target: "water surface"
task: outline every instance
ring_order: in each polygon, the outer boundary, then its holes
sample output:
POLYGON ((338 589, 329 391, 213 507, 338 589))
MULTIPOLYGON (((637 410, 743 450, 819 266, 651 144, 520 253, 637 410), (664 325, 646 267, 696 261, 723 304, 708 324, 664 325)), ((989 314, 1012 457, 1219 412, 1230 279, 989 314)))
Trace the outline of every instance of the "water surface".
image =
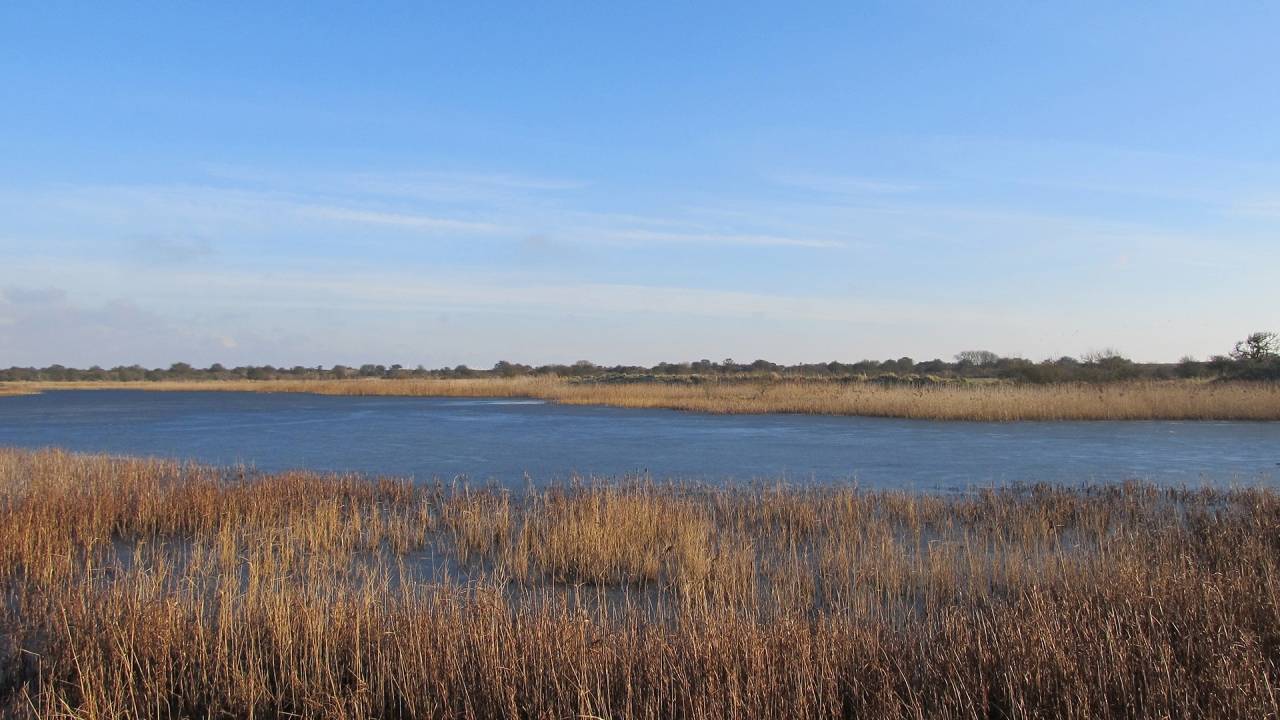
POLYGON ((1208 422, 1045 422, 985 423, 794 415, 715 415, 672 411, 555 405, 533 400, 359 397, 217 392, 55 391, 37 395, 0 398, 0 446, 58 446, 75 450, 196 459, 213 463, 249 463, 263 470, 306 468, 447 479, 460 475, 519 486, 527 475, 539 484, 577 474, 614 476, 645 471, 660 479, 674 477, 716 481, 784 478, 793 482, 857 480, 862 486, 936 490, 1018 482, 1111 482, 1137 478, 1161 484, 1275 485, 1280 474, 1280 423, 1208 422))

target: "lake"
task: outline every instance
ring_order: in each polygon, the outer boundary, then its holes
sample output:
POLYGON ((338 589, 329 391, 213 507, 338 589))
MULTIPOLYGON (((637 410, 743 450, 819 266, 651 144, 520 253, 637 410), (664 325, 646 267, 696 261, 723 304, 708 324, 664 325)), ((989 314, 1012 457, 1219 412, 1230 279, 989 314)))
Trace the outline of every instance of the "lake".
POLYGON ((1280 474, 1280 423, 1210 422, 1022 422, 1005 424, 794 415, 714 415, 673 411, 554 405, 534 400, 360 397, 214 392, 58 391, 37 395, 0 398, 0 445, 22 447, 56 446, 81 451, 182 458, 222 464, 245 462, 265 471, 304 468, 445 479, 463 475, 476 482, 493 480, 511 486, 565 479, 577 474, 607 476, 646 472, 659 479, 684 478, 717 482, 785 479, 792 482, 858 481, 864 487, 945 490, 1018 482, 1082 483, 1139 479, 1161 484, 1276 485, 1280 474))

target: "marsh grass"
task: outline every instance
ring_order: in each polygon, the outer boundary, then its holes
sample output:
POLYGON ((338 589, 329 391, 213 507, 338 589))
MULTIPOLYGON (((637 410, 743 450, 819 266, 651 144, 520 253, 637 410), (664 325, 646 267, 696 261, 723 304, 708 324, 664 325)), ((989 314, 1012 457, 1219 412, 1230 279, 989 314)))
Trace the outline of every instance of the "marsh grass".
POLYGON ((44 451, 0 450, 0 714, 9 717, 655 718, 826 717, 1082 718, 1277 717, 1280 674, 1280 496, 1267 490, 1164 490, 1138 484, 1067 489, 1035 486, 941 496, 780 485, 729 487, 591 480, 522 491, 307 473, 260 474, 244 469, 44 451))
POLYGON ((991 383, 888 384, 868 381, 741 379, 698 382, 647 382, 619 383, 576 381, 548 376, 530 377, 470 379, 408 379, 112 382, 12 383, 6 387, 12 392, 63 389, 140 389, 162 391, 304 392, 329 395, 388 396, 495 397, 535 398, 563 404, 596 404, 632 408, 657 408, 717 413, 788 413, 979 421, 1056 420, 1280 420, 1280 382, 1139 381, 1096 384, 1081 383, 1042 385, 991 383))

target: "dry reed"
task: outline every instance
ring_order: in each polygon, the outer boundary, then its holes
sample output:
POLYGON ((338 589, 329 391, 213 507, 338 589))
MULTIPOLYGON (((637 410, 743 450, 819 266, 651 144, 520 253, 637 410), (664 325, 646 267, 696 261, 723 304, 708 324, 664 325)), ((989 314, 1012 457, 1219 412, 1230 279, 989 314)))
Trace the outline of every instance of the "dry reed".
POLYGON ((270 475, 165 461, 0 449, 0 717, 792 718, 801 717, 1083 718, 1276 717, 1280 714, 1280 496, 1268 490, 1162 490, 1142 485, 1065 489, 1039 486, 936 496, 827 487, 724 487, 592 481, 523 492, 294 472, 270 475))
POLYGON ((565 404, 596 404, 632 408, 658 408, 715 413, 788 413, 982 421, 1060 420, 1280 420, 1280 382, 1251 382, 1146 381, 1100 384, 1021 385, 1004 383, 950 383, 934 385, 886 384, 860 381, 798 380, 729 380, 694 383, 643 382, 627 383, 583 382, 547 376, 473 379, 402 379, 318 380, 11 383, 8 388, 19 392, 64 389, 139 389, 161 391, 211 391, 300 392, 330 395, 385 396, 507 397, 534 398, 565 404))

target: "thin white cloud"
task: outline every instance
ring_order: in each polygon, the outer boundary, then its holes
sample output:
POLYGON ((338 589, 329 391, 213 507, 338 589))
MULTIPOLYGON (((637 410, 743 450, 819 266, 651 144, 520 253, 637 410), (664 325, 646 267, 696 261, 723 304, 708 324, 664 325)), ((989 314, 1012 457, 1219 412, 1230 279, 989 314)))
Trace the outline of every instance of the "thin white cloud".
POLYGON ((644 244, 659 243, 762 247, 845 248, 845 243, 836 240, 802 238, 754 234, 735 234, 664 232, 644 230, 621 230, 619 231, 602 231, 596 237, 607 242, 614 242, 644 244))
MULTIPOLYGON (((549 236, 582 246, 694 245, 751 248, 781 247, 820 249, 848 247, 849 243, 813 228, 797 225, 801 232, 787 232, 787 226, 774 223, 766 230, 754 228, 749 214, 733 222, 691 222, 688 218, 599 213, 486 198, 474 202, 446 203, 447 211, 428 203, 397 200, 391 196, 358 196, 310 195, 278 190, 189 185, 61 186, 0 191, 0 205, 11 205, 54 218, 47 226, 78 224, 93 228, 93 232, 116 231, 117 237, 136 238, 200 238, 201 248, 220 244, 222 240, 313 232, 325 226, 339 226, 325 237, 330 243, 378 241, 378 236, 367 234, 343 236, 341 225, 429 233, 447 241, 452 236, 489 236, 517 243, 530 236, 549 236)), ((510 187, 536 186, 536 181, 511 180, 498 179, 510 187)), ((174 250, 173 243, 156 242, 158 250, 174 250)))
POLYGON ((646 362, 720 352, 790 361, 899 356, 930 357, 973 344, 1043 356, 1073 354, 1088 346, 1119 345, 1145 359, 1170 359, 1190 351, 1204 355, 1265 320, 1266 310, 1243 302, 1254 295, 1243 289, 1218 303, 1249 308, 1222 325, 1207 321, 1221 310, 1194 299, 1176 306, 1148 305, 1121 314, 1099 315, 1115 302, 1107 298, 1055 305, 1051 323, 1045 321, 1045 302, 1022 305, 962 298, 947 303, 877 295, 781 293, 702 288, 660 283, 551 282, 526 273, 462 273, 448 267, 428 272, 302 267, 286 271, 172 268, 161 274, 123 263, 72 261, 56 263, 21 260, 1 273, 30 284, 76 288, 73 301, 63 292, 12 290, 0 300, 0 352, 15 359, 0 364, 212 362, 363 362, 389 358, 447 364, 500 359, 563 359, 561 353, 617 362, 646 362), (1181 312, 1199 332, 1170 335, 1167 328, 1171 312, 1181 312))
POLYGON ((1254 199, 1236 203, 1232 208, 1234 214, 1246 216, 1269 218, 1280 218, 1280 198, 1272 198, 1270 199, 1254 199))
POLYGON ((496 233, 509 232, 510 228, 491 223, 466 221, 419 214, 365 210, 335 206, 301 205, 296 207, 297 211, 305 217, 349 223, 463 233, 496 233))
MULTIPOLYGON (((149 305, 178 308, 192 301, 191 288, 200 288, 201 306, 225 303, 230 308, 321 311, 326 310, 378 313, 426 313, 468 310, 510 313, 570 313, 606 317, 626 315, 663 315, 679 318, 745 318, 881 324, 933 322, 968 323, 1039 323, 1038 317, 1002 307, 995 311, 960 305, 943 308, 912 303, 846 296, 790 295, 653 284, 584 282, 552 284, 538 281, 524 273, 445 274, 410 274, 393 272, 357 272, 350 270, 268 272, 186 269, 175 269, 160 276, 118 265, 112 268, 134 289, 133 298, 149 305)), ((92 276, 103 273, 102 264, 69 263, 60 269, 58 277, 65 283, 88 285, 92 276)))
POLYGON ((178 320, 166 317, 141 307, 131 300, 113 299, 99 305, 84 305, 72 302, 65 291, 55 288, 1 287, 0 292, 0 367, 59 363, 84 367, 96 364, 131 364, 139 359, 167 355, 204 355, 228 348, 215 338, 178 320))
POLYGON ((133 256, 150 261, 202 259, 212 255, 215 247, 286 235, 296 236, 324 232, 324 238, 364 243, 381 240, 395 242, 390 231, 409 231, 434 236, 446 241, 455 236, 500 236, 516 234, 517 230, 488 220, 453 217, 445 214, 388 207, 385 202, 359 204, 273 191, 193 185, 53 186, 0 191, 0 211, 17 207, 28 217, 39 218, 35 237, 43 244, 55 233, 64 237, 80 236, 85 245, 124 244, 133 256))
POLYGON ((885 194, 896 194, 911 193, 920 190, 920 186, 916 184, 887 181, 870 178, 799 173, 787 173, 774 176, 773 181, 786 186, 825 193, 848 195, 885 194))
POLYGON ((176 234, 165 235, 140 235, 131 239, 130 248, 139 259, 147 262, 170 263, 181 263, 203 261, 215 255, 216 251, 212 242, 206 237, 176 234))
POLYGON ((569 178, 534 176, 507 172, 467 173, 428 171, 339 171, 283 172, 260 168, 225 165, 209 165, 204 167, 211 177, 241 186, 272 189, 289 188, 292 192, 323 195, 370 195, 426 201, 454 202, 510 199, 523 193, 543 194, 568 192, 588 187, 590 183, 569 178))

